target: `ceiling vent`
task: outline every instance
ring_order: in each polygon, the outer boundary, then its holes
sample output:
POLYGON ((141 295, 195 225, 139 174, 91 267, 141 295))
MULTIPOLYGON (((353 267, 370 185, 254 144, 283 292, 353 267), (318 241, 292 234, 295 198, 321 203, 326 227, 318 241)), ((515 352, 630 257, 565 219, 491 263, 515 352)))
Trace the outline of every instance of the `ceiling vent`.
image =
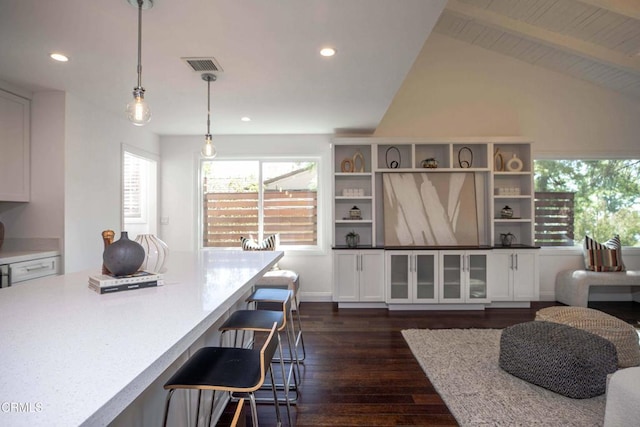
POLYGON ((197 58, 189 57, 184 57, 180 59, 182 59, 192 71, 200 73, 205 72, 223 72, 223 70, 215 58, 211 57, 201 57, 197 58))

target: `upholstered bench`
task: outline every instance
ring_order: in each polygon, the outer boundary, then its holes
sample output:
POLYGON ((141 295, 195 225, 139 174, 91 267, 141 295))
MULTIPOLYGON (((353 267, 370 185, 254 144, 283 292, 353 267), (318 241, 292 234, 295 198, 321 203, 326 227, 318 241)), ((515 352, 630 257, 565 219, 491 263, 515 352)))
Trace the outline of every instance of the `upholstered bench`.
POLYGON ((621 368, 636 366, 640 365, 640 347, 638 334, 633 326, 615 317, 595 309, 580 307, 574 307, 555 306, 542 309, 537 312, 535 320, 559 323, 584 330, 600 336, 612 342, 616 348, 618 359, 618 366, 621 368))
POLYGON ((569 326, 552 322, 534 321, 514 325, 503 330, 500 341, 499 366, 507 372, 519 378, 571 398, 591 398, 605 393, 607 376, 617 370, 617 356, 615 346, 609 341, 597 335, 569 326))
POLYGON ((640 422, 640 386, 640 367, 635 367, 619 370, 610 377, 607 391, 604 427, 637 426, 640 422))
POLYGON ((558 273, 556 277, 555 288, 556 300, 562 303, 572 306, 588 307, 589 289, 592 286, 640 286, 640 271, 600 272, 585 270, 566 270, 558 273))

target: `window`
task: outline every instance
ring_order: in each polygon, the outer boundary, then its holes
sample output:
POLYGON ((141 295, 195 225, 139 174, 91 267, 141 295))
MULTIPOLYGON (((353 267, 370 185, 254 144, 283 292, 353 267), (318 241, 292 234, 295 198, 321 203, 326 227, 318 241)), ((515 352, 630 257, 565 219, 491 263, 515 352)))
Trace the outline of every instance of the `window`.
POLYGON ((586 234, 598 241, 606 241, 616 234, 620 236, 623 246, 640 246, 640 160, 608 160, 538 160, 534 161, 535 183, 535 203, 536 213, 535 218, 536 244, 543 246, 566 246, 581 245, 586 234))
POLYGON ((123 152, 123 182, 122 190, 123 204, 122 208, 124 229, 128 231, 131 238, 139 234, 155 234, 157 230, 157 160, 129 151, 133 148, 126 148, 123 152))
POLYGON ((203 247, 240 247, 240 236, 251 236, 260 240, 271 234, 279 234, 279 244, 300 247, 317 245, 318 233, 317 215, 318 209, 317 184, 318 178, 317 161, 212 160, 202 162, 203 189, 204 193, 203 211, 203 247))

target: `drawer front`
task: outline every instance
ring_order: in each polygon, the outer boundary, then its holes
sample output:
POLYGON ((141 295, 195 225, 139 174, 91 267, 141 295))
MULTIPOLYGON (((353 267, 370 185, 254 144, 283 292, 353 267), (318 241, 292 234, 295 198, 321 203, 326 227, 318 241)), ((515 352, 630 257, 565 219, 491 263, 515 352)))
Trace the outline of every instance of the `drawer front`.
POLYGON ((60 257, 56 256, 10 264, 10 278, 11 284, 13 284, 41 277, 52 275, 56 275, 60 273, 60 257))

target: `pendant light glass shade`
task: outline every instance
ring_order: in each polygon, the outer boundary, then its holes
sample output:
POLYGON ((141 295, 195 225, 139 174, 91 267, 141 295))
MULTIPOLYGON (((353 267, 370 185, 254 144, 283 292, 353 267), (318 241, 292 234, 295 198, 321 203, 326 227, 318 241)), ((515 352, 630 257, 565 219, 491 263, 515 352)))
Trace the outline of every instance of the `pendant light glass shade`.
POLYGON ((133 92, 134 98, 129 104, 128 102, 126 109, 127 117, 131 123, 137 126, 142 126, 149 122, 151 118, 151 113, 150 109, 148 105, 144 99, 144 88, 135 88, 133 92))
POLYGON ((218 154, 212 142, 212 136, 210 130, 210 83, 217 79, 216 75, 209 73, 202 74, 202 79, 207 81, 208 94, 207 95, 207 133, 205 136, 205 142, 202 148, 201 153, 204 158, 212 159, 218 154))
POLYGON ((205 136, 205 143, 201 151, 202 156, 206 158, 214 158, 217 154, 217 152, 215 147, 212 142, 212 136, 209 134, 205 136))
POLYGON ((142 9, 150 9, 153 5, 153 0, 127 0, 130 4, 138 8, 138 61, 137 70, 138 78, 137 85, 133 90, 133 100, 127 104, 126 109, 127 117, 130 122, 137 126, 142 126, 149 122, 151 118, 151 111, 149 106, 144 99, 145 90, 142 86, 141 75, 142 71, 141 58, 142 18, 142 9))

